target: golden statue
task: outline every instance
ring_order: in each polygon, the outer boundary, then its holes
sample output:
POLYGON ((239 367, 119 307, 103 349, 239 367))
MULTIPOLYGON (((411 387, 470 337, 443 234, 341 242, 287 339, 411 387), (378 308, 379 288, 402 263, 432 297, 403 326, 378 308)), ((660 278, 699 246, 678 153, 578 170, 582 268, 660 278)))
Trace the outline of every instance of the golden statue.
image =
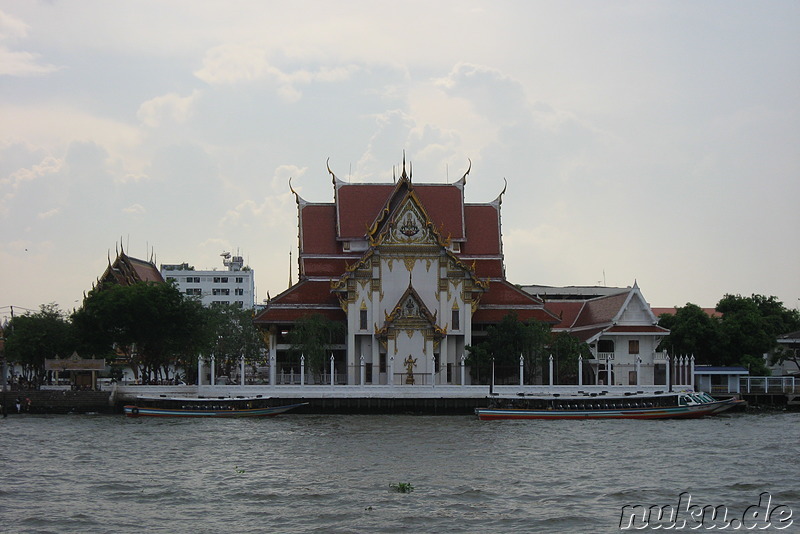
POLYGON ((409 355, 407 359, 404 362, 407 369, 406 381, 404 382, 407 384, 414 385, 415 381, 413 371, 414 366, 416 365, 417 359, 409 355))

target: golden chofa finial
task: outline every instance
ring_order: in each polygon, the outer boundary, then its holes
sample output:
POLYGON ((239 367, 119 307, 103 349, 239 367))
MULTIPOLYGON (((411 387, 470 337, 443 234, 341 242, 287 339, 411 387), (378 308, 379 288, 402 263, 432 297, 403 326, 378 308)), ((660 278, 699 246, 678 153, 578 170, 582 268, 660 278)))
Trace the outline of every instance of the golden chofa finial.
POLYGON ((469 162, 468 168, 462 177, 462 180, 465 181, 468 174, 470 173, 471 169, 471 159, 468 158, 468 162, 469 162))
POLYGON ((298 193, 293 189, 292 184, 292 177, 289 177, 288 182, 291 193, 294 194, 296 202, 299 206, 300 202, 300 198, 298 193))
POLYGON ((331 169, 329 165, 330 156, 326 160, 326 166, 327 170, 331 176, 333 184, 335 185, 336 183, 337 178, 334 173, 331 169))

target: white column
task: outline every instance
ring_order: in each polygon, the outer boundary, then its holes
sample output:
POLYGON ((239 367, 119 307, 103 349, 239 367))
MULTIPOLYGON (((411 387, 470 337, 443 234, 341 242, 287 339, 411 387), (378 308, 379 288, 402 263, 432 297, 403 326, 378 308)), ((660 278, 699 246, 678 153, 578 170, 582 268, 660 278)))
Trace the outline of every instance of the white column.
POLYGON ((330 361, 330 385, 333 386, 335 382, 334 377, 334 356, 335 355, 331 354, 330 361))
POLYGON ((366 382, 365 381, 366 377, 365 366, 365 359, 363 355, 363 353, 360 357, 360 385, 364 386, 366 382))
POLYGON ((607 362, 607 375, 608 385, 614 385, 613 382, 613 359, 608 357, 607 362))
POLYGON ((554 385, 554 359, 552 353, 549 357, 549 385, 552 386, 554 385))
POLYGON ((578 364, 578 385, 582 386, 583 384, 582 370, 583 364, 583 360, 582 355, 579 355, 578 364))
POLYGON ((436 360, 435 355, 431 355, 431 382, 432 386, 435 386, 436 378, 436 369, 435 371, 436 365, 436 360))
POLYGON ((269 381, 270 385, 276 385, 276 357, 274 352, 270 350, 269 363, 269 372, 270 376, 269 381))
POLYGON ((245 359, 243 353, 240 357, 240 380, 241 386, 245 386, 245 359))
POLYGON ((460 360, 461 380, 461 384, 462 386, 466 385, 465 382, 465 355, 462 353, 460 360))
POLYGON ((394 374, 393 369, 394 357, 390 355, 388 363, 387 384, 393 387, 394 383, 394 379, 393 376, 394 374))
POLYGON ((640 381, 641 363, 642 362, 641 357, 637 356, 636 359, 636 385, 638 386, 640 385, 640 381))
POLYGON ((303 354, 301 354, 300 365, 301 371, 301 375, 300 380, 301 386, 305 386, 305 358, 303 354))
POLYGON ((202 385, 202 378, 203 360, 203 356, 199 354, 198 359, 198 378, 197 382, 198 386, 202 385))
POLYGON ((216 354, 212 353, 211 358, 211 368, 210 381, 210 385, 214 386, 215 384, 215 355, 216 354))
POLYGON ((523 355, 520 355, 519 362, 519 385, 522 386, 524 385, 524 360, 523 355))
POLYGON ((668 354, 667 353, 665 357, 666 367, 666 379, 665 377, 666 384, 665 384, 669 389, 670 383, 670 366, 671 368, 670 358, 668 354))
POLYGON ((695 388, 695 379, 694 375, 695 369, 695 358, 693 354, 692 353, 690 360, 690 370, 689 383, 691 387, 692 390, 696 389, 695 388))

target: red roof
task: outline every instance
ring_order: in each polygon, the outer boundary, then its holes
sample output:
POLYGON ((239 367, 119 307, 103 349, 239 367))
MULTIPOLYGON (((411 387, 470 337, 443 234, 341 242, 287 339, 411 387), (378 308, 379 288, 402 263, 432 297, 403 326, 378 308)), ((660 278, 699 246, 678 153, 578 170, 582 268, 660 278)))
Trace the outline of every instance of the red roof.
POLYGON ((560 322, 553 327, 557 329, 565 329, 571 327, 582 310, 585 303, 584 301, 577 302, 573 301, 549 301, 545 303, 545 308, 553 314, 560 318, 560 322))
POLYGON ((321 314, 333 320, 345 320, 345 314, 341 308, 337 297, 330 290, 330 282, 326 280, 310 280, 306 279, 299 282, 269 301, 266 307, 253 319, 256 324, 263 324, 287 322, 292 322, 304 316, 317 313, 321 314))
POLYGON ((461 255, 501 255, 500 216, 499 209, 493 205, 465 205, 466 235, 467 239, 461 248, 461 255))
POLYGON ((336 219, 336 210, 334 204, 308 204, 299 206, 300 242, 300 254, 336 254, 341 248, 336 239, 335 223, 336 219))
POLYGON ((510 313, 516 313, 521 322, 532 319, 552 323, 557 321, 556 317, 543 308, 541 300, 527 293, 506 281, 490 281, 489 289, 481 298, 478 309, 473 315, 472 322, 485 323, 497 322, 510 313))
POLYGON ((363 238, 394 190, 396 185, 390 184, 346 184, 339 182, 336 191, 336 224, 338 228, 338 236, 342 238, 353 239, 363 238))
MULTIPOLYGON (((396 184, 348 184, 338 181, 336 192, 336 222, 338 226, 338 236, 343 239, 356 239, 364 237, 368 229, 378 217, 396 188, 396 184)), ((442 236, 460 240, 464 238, 463 191, 457 185, 412 184, 413 190, 426 210, 442 236)))

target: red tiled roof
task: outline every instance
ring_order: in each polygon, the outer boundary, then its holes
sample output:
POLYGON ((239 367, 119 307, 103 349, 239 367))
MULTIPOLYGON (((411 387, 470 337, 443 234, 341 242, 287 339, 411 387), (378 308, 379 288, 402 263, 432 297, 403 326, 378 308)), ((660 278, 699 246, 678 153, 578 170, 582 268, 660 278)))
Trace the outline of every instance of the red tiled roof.
POLYGON ((414 190, 427 212, 429 216, 443 238, 449 237, 455 240, 460 240, 465 237, 464 224, 464 213, 463 192, 461 188, 455 185, 444 185, 425 184, 421 185, 414 185, 414 190))
POLYGON ((336 193, 336 218, 339 238, 362 238, 375 220, 395 188, 395 184, 339 184, 336 193))
POLYGON ((628 293, 626 292, 597 298, 586 301, 585 305, 574 325, 575 327, 605 324, 611 323, 614 318, 619 312, 628 297, 628 293))
POLYGON ((311 277, 328 276, 335 279, 340 277, 345 271, 348 265, 351 265, 357 262, 360 256, 354 256, 347 259, 339 257, 333 258, 307 258, 301 256, 301 273, 305 276, 311 277))
POLYGON ((466 205, 464 209, 466 230, 466 240, 461 249, 461 253, 465 255, 501 255, 499 210, 494 205, 466 205))
POLYGON ((544 309, 541 300, 525 292, 513 285, 505 281, 491 281, 489 289, 482 297, 478 308, 471 318, 473 322, 482 323, 497 322, 510 313, 515 312, 521 321, 534 319, 550 323, 556 322, 557 318, 544 309))
POLYGON ((487 259, 465 258, 459 258, 467 265, 472 266, 474 263, 476 275, 483 278, 502 278, 504 275, 502 259, 487 259))
POLYGON ((131 266, 136 273, 140 281, 147 282, 165 282, 158 268, 152 263, 127 256, 131 266))
POLYGON ((276 322, 290 322, 309 314, 318 313, 335 320, 345 320, 345 315, 339 304, 338 298, 330 290, 330 282, 326 280, 305 280, 299 282, 269 301, 266 307, 253 319, 256 324, 266 324, 276 322))
POLYGON ((336 239, 336 206, 332 204, 307 204, 299 208, 300 240, 300 254, 334 254, 338 252, 340 247, 336 239))
POLYGON ((545 308, 555 316, 560 317, 560 322, 553 328, 560 329, 570 328, 572 326, 579 315, 585 303, 584 301, 577 302, 573 301, 545 301, 545 308))
MULTIPOLYGON (((377 218, 397 186, 393 184, 348 184, 338 183, 336 197, 338 236, 344 239, 355 239, 363 237, 368 229, 377 218)), ((463 204, 463 192, 458 186, 452 185, 424 184, 412 184, 413 190, 426 210, 442 236, 458 240, 464 239, 463 204)))

